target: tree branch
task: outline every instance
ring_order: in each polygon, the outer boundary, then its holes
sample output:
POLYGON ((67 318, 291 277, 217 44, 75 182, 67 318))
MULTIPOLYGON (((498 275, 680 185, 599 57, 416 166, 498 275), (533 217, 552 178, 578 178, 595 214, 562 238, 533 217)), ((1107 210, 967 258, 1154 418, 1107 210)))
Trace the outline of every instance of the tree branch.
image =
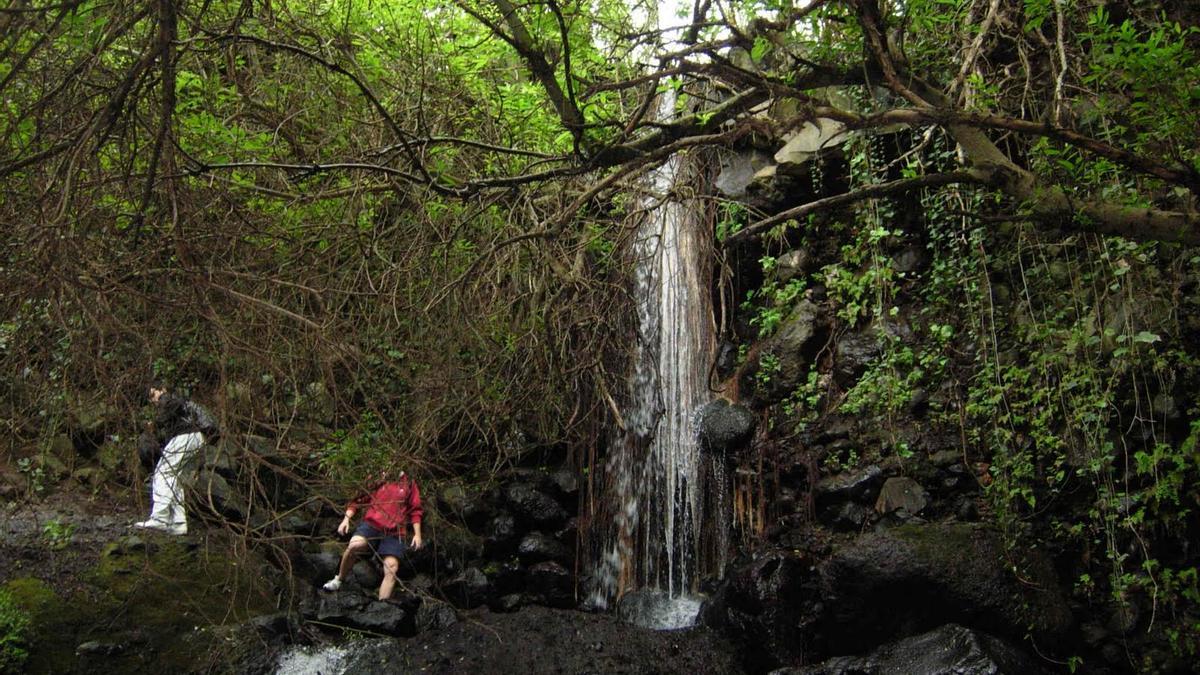
POLYGON ((972 170, 964 170, 954 172, 935 174, 871 185, 849 192, 820 199, 786 210, 764 219, 758 221, 727 237, 721 245, 727 247, 751 238, 757 237, 775 226, 792 219, 799 219, 818 212, 826 211, 860 201, 931 187, 937 187, 954 184, 973 183, 978 184, 986 182, 987 176, 980 172, 972 170))

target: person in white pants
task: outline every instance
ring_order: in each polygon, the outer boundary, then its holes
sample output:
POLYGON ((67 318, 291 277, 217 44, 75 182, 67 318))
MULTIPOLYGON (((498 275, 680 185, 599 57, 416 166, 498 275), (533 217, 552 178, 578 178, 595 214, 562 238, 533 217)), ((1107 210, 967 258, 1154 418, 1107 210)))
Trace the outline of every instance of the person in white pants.
POLYGON ((159 530, 180 536, 187 533, 187 522, 182 490, 179 484, 180 470, 193 453, 206 443, 206 430, 209 436, 215 436, 215 425, 210 414, 192 401, 167 394, 165 389, 151 387, 149 399, 160 408, 156 424, 160 435, 168 438, 154 471, 152 482, 152 505, 149 519, 135 523, 135 527, 159 530))

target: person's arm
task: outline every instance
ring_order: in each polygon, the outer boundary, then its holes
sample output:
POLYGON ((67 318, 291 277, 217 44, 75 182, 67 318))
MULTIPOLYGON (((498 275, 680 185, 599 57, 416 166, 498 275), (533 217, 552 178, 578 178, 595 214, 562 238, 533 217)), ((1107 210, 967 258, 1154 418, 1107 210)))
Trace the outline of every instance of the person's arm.
POLYGON ((419 487, 415 480, 412 480, 408 496, 409 505, 409 519, 412 524, 414 532, 411 545, 414 550, 419 549, 423 546, 422 530, 423 508, 421 504, 421 500, 419 487))
POLYGON ((343 519, 337 529, 338 534, 344 536, 348 534, 352 518, 355 512, 351 507, 347 507, 343 519))
POLYGON ((360 506, 368 502, 370 498, 369 494, 361 494, 347 504, 344 513, 344 517, 337 529, 338 534, 344 536, 349 533, 351 521, 360 506))

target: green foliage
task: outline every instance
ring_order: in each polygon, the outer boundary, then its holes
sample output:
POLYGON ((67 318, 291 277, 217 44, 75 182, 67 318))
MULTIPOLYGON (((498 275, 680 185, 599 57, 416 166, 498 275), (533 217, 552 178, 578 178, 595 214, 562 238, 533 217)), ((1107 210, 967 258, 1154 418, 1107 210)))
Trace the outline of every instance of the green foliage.
POLYGON ((847 448, 830 454, 823 458, 821 468, 823 474, 835 474, 854 469, 858 467, 860 459, 857 449, 851 448, 847 448))
POLYGON ((32 458, 25 457, 17 460, 18 471, 26 477, 29 492, 34 495, 40 495, 45 491, 46 485, 46 477, 44 469, 32 458))
MULTIPOLYGON (((1175 142, 1194 133, 1200 118, 1197 108, 1200 97, 1200 63, 1193 43, 1200 28, 1193 26, 1185 28, 1177 23, 1164 20, 1154 25, 1140 27, 1129 18, 1114 26, 1106 7, 1100 6, 1088 16, 1085 37, 1091 46, 1090 71, 1082 80, 1103 93, 1096 99, 1097 109, 1093 115, 1108 117, 1118 123, 1107 130, 1109 137, 1128 139, 1130 130, 1137 128, 1135 147, 1154 142, 1175 142)), ((1192 161, 1197 155, 1194 144, 1183 142, 1177 149, 1187 153, 1185 160, 1192 161)))
POLYGON ((715 228, 715 237, 718 242, 722 242, 729 236, 739 231, 745 226, 748 215, 746 208, 738 202, 722 202, 719 216, 715 228))
MULTIPOLYGON (((1184 531, 1195 504, 1189 502, 1188 485, 1200 472, 1195 453, 1154 440, 1154 418, 1144 418, 1130 426, 1120 421, 1129 407, 1154 408, 1154 390, 1197 373, 1197 357, 1181 350, 1163 351, 1164 334, 1174 329, 1152 292, 1158 254, 1155 247, 1110 239, 1096 244, 1034 245, 1009 258, 991 258, 989 267, 1022 266, 1020 301, 1007 309, 1020 317, 1013 325, 1000 326, 981 314, 978 370, 967 395, 968 437, 980 447, 990 449, 992 482, 988 490, 997 521, 1015 542, 1033 534, 1042 512, 1058 500, 1084 486, 1095 495, 1084 520, 1056 520, 1050 528, 1060 544, 1103 550, 1103 568, 1081 578, 1081 593, 1107 593, 1114 603, 1124 603, 1131 592, 1146 593, 1177 616, 1190 603, 1187 587, 1166 582, 1180 571, 1165 568, 1152 554, 1156 538, 1184 531), (1012 351, 996 353, 997 336, 1012 340, 1012 351), (1055 266, 1055 258, 1076 256, 1071 268, 1055 266)), ((1193 637, 1180 639, 1179 649, 1192 650, 1197 643, 1193 637)))
POLYGON ((756 382, 760 387, 765 388, 769 386, 777 377, 780 373, 782 364, 777 356, 773 354, 767 353, 761 355, 758 362, 758 366, 754 376, 756 382))
POLYGON ((808 373, 804 382, 792 392, 781 404, 783 410, 785 414, 797 430, 802 430, 819 418, 824 401, 824 394, 828 385, 827 378, 823 378, 818 369, 812 368, 808 373))
POLYGON ((51 550, 61 550, 67 547, 70 543, 75 529, 75 525, 70 523, 65 523, 58 519, 51 519, 44 524, 42 534, 43 539, 51 550))
POLYGON ((334 480, 349 482, 361 481, 364 477, 389 467, 393 457, 391 447, 385 441, 383 428, 374 414, 368 412, 363 414, 355 427, 348 431, 339 429, 322 448, 317 459, 320 470, 334 480))
POLYGON ((22 667, 28 656, 27 644, 29 624, 29 616, 16 604, 9 590, 0 588, 0 673, 11 674, 23 672, 22 667))

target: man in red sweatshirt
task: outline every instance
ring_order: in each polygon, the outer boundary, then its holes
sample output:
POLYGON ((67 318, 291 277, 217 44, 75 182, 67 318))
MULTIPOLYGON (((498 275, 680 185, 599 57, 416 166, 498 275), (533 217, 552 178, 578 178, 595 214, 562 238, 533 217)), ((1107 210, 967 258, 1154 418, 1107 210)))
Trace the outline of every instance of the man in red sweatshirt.
POLYGON ((376 558, 382 558, 384 575, 378 594, 380 601, 389 598, 394 587, 399 564, 399 558, 405 551, 405 537, 408 523, 413 527, 411 546, 415 551, 423 546, 421 527, 423 512, 418 484, 402 470, 393 480, 386 472, 375 479, 373 487, 347 505, 344 518, 336 530, 342 536, 349 532, 351 519, 361 506, 366 505, 366 513, 351 539, 341 559, 338 574, 323 586, 323 590, 333 592, 339 589, 360 555, 369 549, 376 558))

